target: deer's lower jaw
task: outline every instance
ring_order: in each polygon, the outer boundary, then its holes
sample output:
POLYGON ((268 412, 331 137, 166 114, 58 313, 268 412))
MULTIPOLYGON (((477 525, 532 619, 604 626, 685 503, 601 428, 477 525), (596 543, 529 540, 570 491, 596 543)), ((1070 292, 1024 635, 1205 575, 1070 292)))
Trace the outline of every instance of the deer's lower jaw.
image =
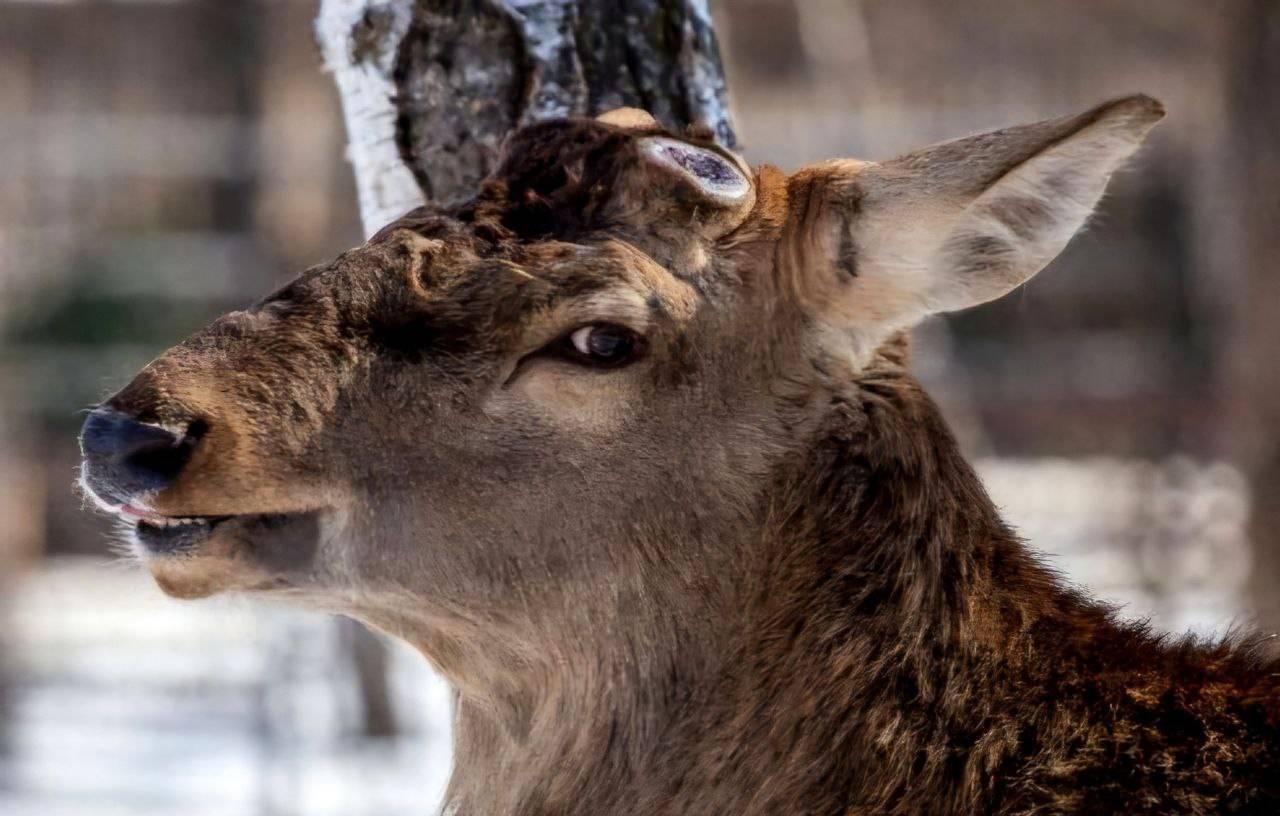
POLYGON ((313 566, 319 541, 322 511, 210 516, 164 516, 153 513, 128 512, 133 508, 122 508, 120 518, 130 525, 135 552, 146 564, 162 590, 171 595, 184 598, 202 597, 226 591, 286 589, 294 586, 313 566))

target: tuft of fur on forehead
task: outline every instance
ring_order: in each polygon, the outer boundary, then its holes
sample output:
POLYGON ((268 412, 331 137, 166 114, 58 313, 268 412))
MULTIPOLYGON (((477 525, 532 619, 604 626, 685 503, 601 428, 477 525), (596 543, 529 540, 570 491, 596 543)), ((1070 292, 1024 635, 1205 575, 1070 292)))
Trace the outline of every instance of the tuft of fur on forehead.
POLYGON ((449 209, 430 204, 417 208, 378 232, 371 240, 376 243, 405 228, 425 236, 467 241, 479 256, 509 255, 515 242, 552 239, 573 240, 611 225, 604 213, 622 174, 637 158, 636 142, 639 137, 672 134, 659 127, 638 130, 587 119, 553 119, 522 128, 509 135, 499 164, 472 199, 449 209))
POLYGON ((695 129, 682 136, 657 127, 645 128, 623 127, 595 120, 556 119, 521 128, 509 137, 498 167, 483 186, 477 198, 459 208, 457 215, 463 220, 486 226, 499 225, 521 241, 554 238, 572 241, 588 233, 612 227, 611 207, 624 184, 623 176, 640 164, 639 139, 658 136, 679 139, 699 148, 718 150, 705 131, 695 129))
MULTIPOLYGON (((601 215, 633 150, 634 134, 621 128, 588 120, 555 120, 522 129, 511 135, 505 147, 503 159, 471 206, 475 221, 497 223, 523 240, 558 237, 570 240, 603 226, 601 215)), ((469 214, 464 206, 462 217, 469 214)))
POLYGON ((634 155, 635 136, 629 131, 588 120, 547 122, 517 131, 508 142, 502 162, 484 185, 475 205, 478 220, 496 220, 523 240, 556 237, 571 240, 606 226, 603 215, 620 177, 634 155))
MULTIPOLYGON (((471 200, 453 207, 422 206, 380 231, 371 241, 386 248, 411 233, 442 242, 448 251, 432 253, 443 258, 506 261, 516 265, 537 264, 540 245, 600 245, 614 239, 631 246, 677 277, 707 285, 716 262, 711 244, 740 224, 753 209, 755 198, 750 173, 739 159, 713 143, 707 133, 692 129, 682 137, 655 125, 622 125, 594 120, 560 119, 534 124, 510 134, 498 166, 471 200)), ((413 254, 417 250, 391 247, 393 252, 413 254)))

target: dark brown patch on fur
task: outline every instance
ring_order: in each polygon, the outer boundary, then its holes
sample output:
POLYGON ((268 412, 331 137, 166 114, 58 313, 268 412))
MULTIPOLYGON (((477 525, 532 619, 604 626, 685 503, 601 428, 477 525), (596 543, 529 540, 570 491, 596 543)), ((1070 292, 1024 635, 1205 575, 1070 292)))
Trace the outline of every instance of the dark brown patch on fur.
POLYGON ((513 133, 504 149, 504 157, 475 204, 477 221, 493 215, 518 238, 526 240, 554 236, 570 241, 587 232, 608 226, 599 220, 620 173, 632 156, 631 145, 636 137, 632 132, 596 122, 555 120, 534 125, 513 133))
POLYGON ((1052 222, 1053 214, 1051 206, 1044 200, 1028 197, 1000 199, 987 206, 991 216, 1012 230, 1019 238, 1030 239, 1052 222))
POLYGON ((958 278, 989 274, 995 269, 1007 264, 1007 260, 1016 251, 1005 239, 989 234, 966 234, 953 241, 954 273, 958 278))
POLYGON ((857 245, 853 237, 852 222, 859 216, 861 200, 856 196, 850 196, 842 213, 840 236, 840 241, 835 260, 835 265, 845 276, 848 281, 857 277, 858 271, 857 245))
MULTIPOLYGON (((549 120, 518 130, 508 138, 500 163, 484 185, 478 197, 455 212, 456 217, 480 230, 500 228, 507 235, 522 242, 552 238, 567 241, 581 240, 621 226, 610 219, 620 196, 635 193, 625 176, 641 172, 637 144, 640 138, 658 135, 676 137, 662 130, 640 131, 622 128, 592 120, 549 120)), ((692 133, 683 139, 694 146, 721 153, 719 146, 692 133)), ((695 213, 699 203, 693 195, 685 205, 695 213)))

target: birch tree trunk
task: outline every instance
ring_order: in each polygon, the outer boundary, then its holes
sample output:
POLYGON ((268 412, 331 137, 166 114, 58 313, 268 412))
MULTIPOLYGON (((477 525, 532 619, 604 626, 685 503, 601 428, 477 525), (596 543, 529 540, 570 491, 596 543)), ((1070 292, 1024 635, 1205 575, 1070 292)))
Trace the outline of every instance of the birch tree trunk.
POLYGON ((721 143, 733 147, 735 139, 726 101, 726 88, 707 0, 323 0, 316 28, 326 63, 339 89, 349 137, 348 155, 356 176, 362 222, 367 235, 426 199, 450 204, 467 199, 492 167, 504 136, 517 126, 542 119, 570 115, 590 115, 621 106, 644 107, 666 126, 678 129, 693 125, 709 128, 721 143))

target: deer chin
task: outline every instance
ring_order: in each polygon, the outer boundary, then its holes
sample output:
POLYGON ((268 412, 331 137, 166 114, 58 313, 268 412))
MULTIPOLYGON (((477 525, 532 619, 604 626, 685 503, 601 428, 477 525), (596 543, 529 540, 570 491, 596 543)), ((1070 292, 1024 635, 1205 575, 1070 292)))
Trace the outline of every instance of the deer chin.
POLYGON ((170 516, 140 511, 125 505, 119 515, 129 525, 134 553, 143 561, 162 590, 173 597, 188 599, 205 597, 223 592, 285 590, 296 588, 314 568, 322 530, 323 510, 212 516, 170 516))

